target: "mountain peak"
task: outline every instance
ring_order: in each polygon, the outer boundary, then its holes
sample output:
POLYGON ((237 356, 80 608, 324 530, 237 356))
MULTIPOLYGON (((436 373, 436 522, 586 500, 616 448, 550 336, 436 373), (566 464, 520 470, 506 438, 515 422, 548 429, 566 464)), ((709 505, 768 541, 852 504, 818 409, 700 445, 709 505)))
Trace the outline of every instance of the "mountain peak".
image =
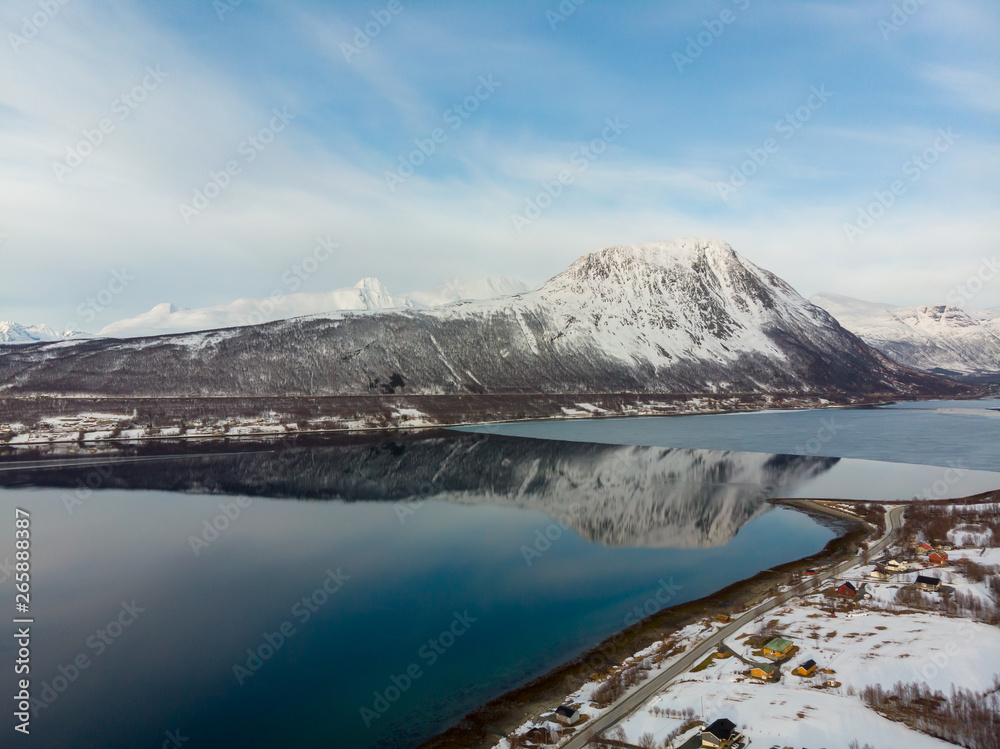
POLYGON ((583 256, 570 266, 567 272, 575 271, 577 276, 584 276, 592 278, 609 278, 623 271, 635 272, 645 265, 649 265, 667 269, 679 267, 695 269, 711 264, 727 263, 740 259, 730 245, 722 240, 706 238, 685 238, 674 240, 609 246, 583 256))
POLYGON ((353 288, 367 291, 374 294, 389 296, 389 292, 387 288, 378 278, 372 277, 365 277, 358 281, 353 288))

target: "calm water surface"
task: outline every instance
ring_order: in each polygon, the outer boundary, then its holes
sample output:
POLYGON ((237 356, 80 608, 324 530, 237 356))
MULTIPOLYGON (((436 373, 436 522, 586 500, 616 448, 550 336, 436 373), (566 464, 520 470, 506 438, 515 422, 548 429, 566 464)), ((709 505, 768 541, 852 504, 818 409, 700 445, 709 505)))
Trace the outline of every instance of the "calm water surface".
MULTIPOLYGON (((413 747, 494 696, 545 672, 635 620, 635 612, 695 599, 766 568, 818 551, 836 532, 797 511, 772 508, 765 500, 773 496, 911 495, 943 475, 942 468, 880 464, 827 457, 605 444, 445 432, 396 438, 312 443, 280 448, 242 444, 220 448, 236 454, 178 454, 163 460, 36 470, 0 462, 0 560, 12 554, 14 507, 31 510, 33 538, 32 691, 51 702, 32 719, 32 745, 50 747, 160 747, 172 731, 189 738, 184 747, 413 747), (80 655, 88 667, 73 672, 80 655)), ((13 637, 0 641, 0 689, 13 695, 13 637)), ((994 474, 966 471, 953 493, 1000 478, 994 474)), ((160 445, 135 448, 131 457, 145 460, 176 448, 160 445)), ((13 580, 0 572, 0 601, 13 602, 13 580)), ((0 729, 12 735, 9 710, 0 729)))
POLYGON ((530 422, 476 426, 466 429, 490 433, 575 441, 814 455, 943 466, 959 463, 966 469, 1000 471, 1000 400, 904 402, 875 408, 819 409, 697 416, 624 418, 530 422))

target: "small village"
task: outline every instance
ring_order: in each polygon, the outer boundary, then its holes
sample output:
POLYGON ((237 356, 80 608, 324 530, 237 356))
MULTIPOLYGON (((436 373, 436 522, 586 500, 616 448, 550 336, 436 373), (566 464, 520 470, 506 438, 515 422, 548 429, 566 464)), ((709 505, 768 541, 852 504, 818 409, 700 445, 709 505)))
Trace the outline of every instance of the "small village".
MULTIPOLYGON (((415 408, 395 404, 375 413, 343 415, 290 414, 271 411, 255 416, 207 416, 185 418, 174 415, 161 418, 140 417, 137 413, 109 413, 84 411, 70 415, 44 416, 32 422, 0 422, 0 447, 35 449, 49 445, 104 443, 140 440, 265 437, 287 434, 422 428, 448 426, 444 420, 415 408)), ((612 408, 588 402, 576 402, 560 409, 562 418, 591 418, 605 416, 641 416, 710 414, 725 411, 749 411, 761 408, 800 408, 831 405, 826 398, 775 396, 765 394, 749 401, 736 397, 697 397, 674 400, 641 399, 612 408)))
MULTIPOLYGON (((559 706, 499 743, 496 748, 562 746, 583 731, 588 746, 682 749, 760 746, 784 749, 811 747, 948 747, 972 731, 953 715, 984 706, 970 721, 993 726, 1000 706, 1000 552, 995 518, 1000 506, 986 503, 911 509, 899 541, 869 560, 866 546, 858 550, 860 564, 727 635, 707 657, 682 674, 603 735, 587 734, 587 724, 608 709, 608 684, 617 684, 616 698, 668 668, 693 646, 709 640, 732 620, 726 613, 687 627, 592 680, 559 706)), ((805 569, 777 593, 822 574, 823 569, 805 569)), ((996 746, 971 742, 965 746, 996 746)))

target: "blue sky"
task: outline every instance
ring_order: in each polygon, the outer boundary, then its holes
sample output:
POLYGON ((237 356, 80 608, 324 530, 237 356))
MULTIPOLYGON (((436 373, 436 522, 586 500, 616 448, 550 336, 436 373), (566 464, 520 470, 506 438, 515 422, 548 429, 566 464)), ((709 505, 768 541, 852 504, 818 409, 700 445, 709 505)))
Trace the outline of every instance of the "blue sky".
MULTIPOLYGON (((583 254, 609 244, 693 236, 718 236, 807 295, 823 290, 900 304, 940 303, 998 253, 1000 146, 1000 5, 989 1, 826 2, 745 0, 709 2, 283 2, 212 0, 106 4, 84 0, 10 0, 0 11, 0 196, 0 319, 91 329, 166 301, 194 308, 283 291, 283 274, 312 253, 317 237, 332 237, 340 248, 304 281, 303 290, 327 290, 377 275, 394 293, 432 287, 447 279, 507 275, 538 284, 583 254), (114 292, 95 318, 79 319, 78 305, 108 287, 114 292)), ((967 302, 972 307, 1000 306, 999 274, 967 302)))

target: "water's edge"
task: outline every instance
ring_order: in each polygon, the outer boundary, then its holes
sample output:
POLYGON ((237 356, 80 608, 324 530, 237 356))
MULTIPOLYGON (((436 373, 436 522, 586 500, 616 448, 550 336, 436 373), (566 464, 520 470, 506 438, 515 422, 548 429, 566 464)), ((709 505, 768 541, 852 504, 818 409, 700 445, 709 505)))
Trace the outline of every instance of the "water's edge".
POLYGON ((457 723, 420 746, 416 749, 491 749, 499 739, 523 724, 526 716, 554 709, 569 695, 581 687, 592 674, 621 661, 697 620, 745 610, 769 596, 776 587, 789 582, 793 574, 819 564, 833 564, 854 555, 858 544, 871 536, 872 526, 857 520, 848 520, 843 513, 813 502, 778 500, 770 503, 791 508, 808 515, 818 522, 840 532, 818 552, 760 572, 693 601, 664 608, 611 636, 576 657, 521 686, 500 695, 464 717, 457 723))

